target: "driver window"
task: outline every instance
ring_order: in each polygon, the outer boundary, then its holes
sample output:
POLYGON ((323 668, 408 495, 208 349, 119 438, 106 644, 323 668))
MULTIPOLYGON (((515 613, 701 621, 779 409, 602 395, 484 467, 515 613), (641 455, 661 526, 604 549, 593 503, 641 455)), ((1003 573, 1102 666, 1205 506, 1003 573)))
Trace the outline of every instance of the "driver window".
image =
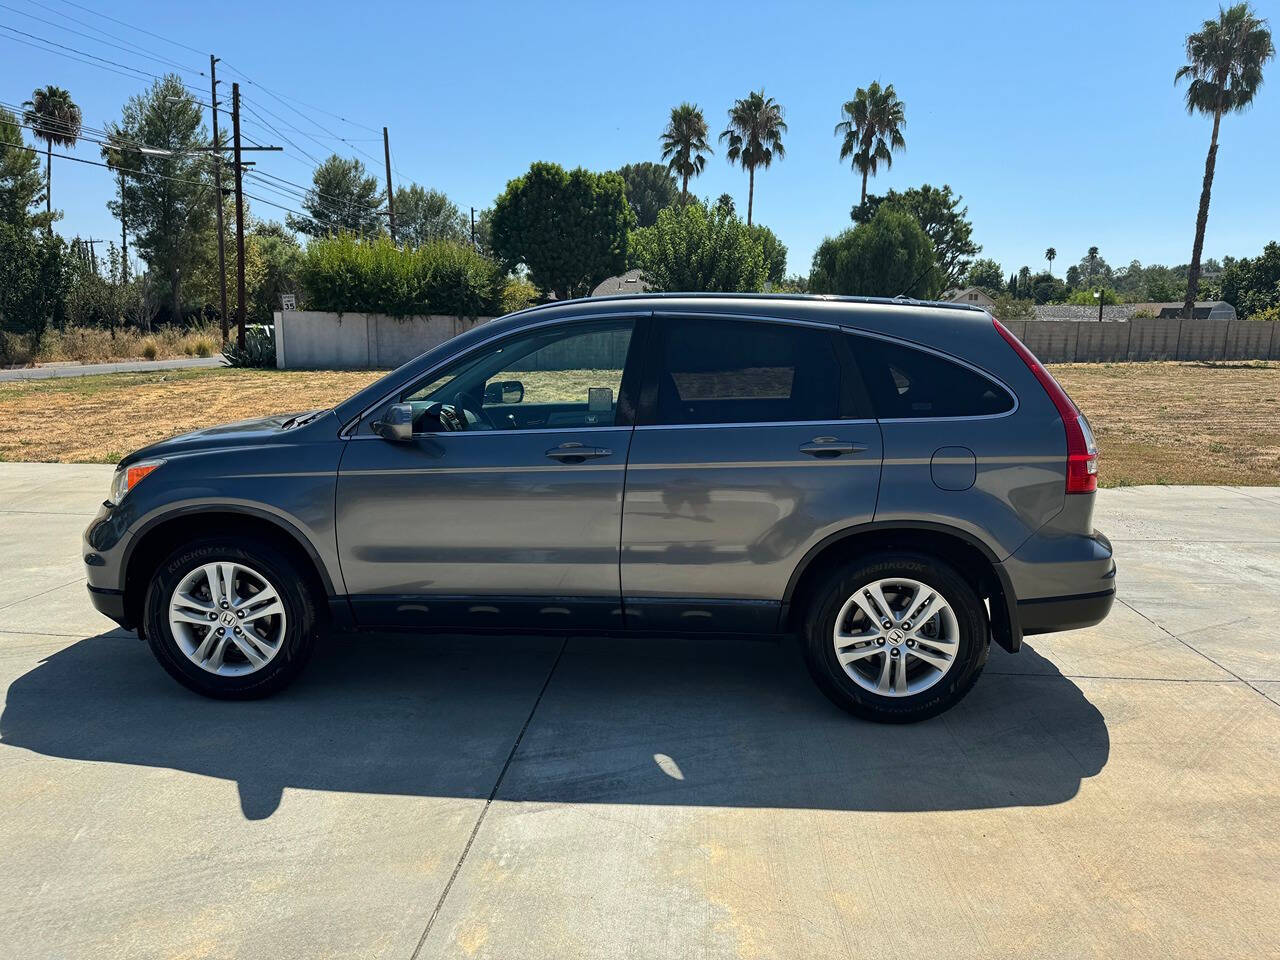
POLYGON ((440 427, 431 414, 444 406, 445 429, 496 430, 614 426, 622 377, 634 324, 629 320, 576 325, 531 333, 503 341, 500 345, 484 348, 406 392, 401 398, 424 416, 420 424, 415 416, 415 432, 437 432, 440 427))

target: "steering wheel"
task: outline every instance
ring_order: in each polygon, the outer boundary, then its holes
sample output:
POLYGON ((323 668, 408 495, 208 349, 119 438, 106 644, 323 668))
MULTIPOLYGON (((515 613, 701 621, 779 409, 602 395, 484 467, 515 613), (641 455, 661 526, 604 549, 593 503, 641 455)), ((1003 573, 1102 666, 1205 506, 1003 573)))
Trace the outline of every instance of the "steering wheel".
POLYGON ((465 430, 478 428, 488 430, 496 429, 483 410, 480 402, 470 394, 460 391, 454 396, 452 406, 462 424, 457 429, 465 430))

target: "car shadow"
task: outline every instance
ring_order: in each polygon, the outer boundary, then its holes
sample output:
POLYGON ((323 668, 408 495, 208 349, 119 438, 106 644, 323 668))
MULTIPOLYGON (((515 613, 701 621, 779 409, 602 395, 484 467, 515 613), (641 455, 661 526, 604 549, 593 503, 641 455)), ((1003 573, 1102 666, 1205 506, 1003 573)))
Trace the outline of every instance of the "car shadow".
POLYGON ((351 636, 329 639, 294 686, 267 700, 237 703, 208 700, 185 691, 164 674, 141 641, 117 632, 80 640, 52 655, 11 684, 0 720, 0 742, 54 757, 168 768, 236 782, 243 816, 258 820, 274 813, 284 788, 488 799, 501 777, 497 798, 510 801, 668 804, 893 811, 951 810, 1062 803, 1108 762, 1109 736, 1102 716, 1077 687, 1028 646, 1015 659, 995 652, 987 673, 959 706, 926 723, 898 726, 859 722, 833 707, 814 688, 792 643, 514 637, 351 636))

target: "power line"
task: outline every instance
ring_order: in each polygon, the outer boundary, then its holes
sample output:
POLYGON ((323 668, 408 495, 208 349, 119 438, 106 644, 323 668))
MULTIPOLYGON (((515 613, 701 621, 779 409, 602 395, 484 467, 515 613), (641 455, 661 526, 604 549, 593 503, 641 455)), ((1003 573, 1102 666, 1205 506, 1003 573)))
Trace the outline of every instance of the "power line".
MULTIPOLYGON (((229 69, 238 74, 248 83, 281 100, 294 102, 308 108, 335 118, 349 124, 369 131, 375 134, 379 132, 376 128, 349 119, 320 107, 312 105, 291 96, 277 92, 254 80, 234 65, 227 63, 226 65, 229 69)), ((295 112, 319 126, 314 119, 308 118, 299 112, 297 108, 291 107, 295 112)))
MULTIPOLYGON (((134 148, 145 154, 149 151, 153 151, 155 156, 190 156, 191 152, 148 144, 108 130, 86 126, 82 124, 75 140, 118 149, 127 148, 134 148)), ((38 126, 25 122, 23 118, 20 111, 15 125, 30 131, 36 136, 41 136, 41 131, 38 126)), ((0 100, 0 106, 16 111, 22 110, 6 102, 0 100)))
MULTIPOLYGON (((98 32, 122 43, 115 43, 95 35, 79 31, 1 2, 0 7, 41 23, 135 55, 140 55, 175 68, 186 73, 198 73, 205 77, 204 71, 194 70, 171 58, 152 53, 138 45, 98 30, 98 32)), ((45 9, 87 26, 84 22, 44 7, 45 9)), ((41 6, 36 0, 27 0, 41 6)))
MULTIPOLYGON (((58 54, 68 59, 108 71, 135 81, 155 78, 152 74, 126 66, 120 69, 100 64, 76 55, 60 52, 19 37, 5 36, 6 39, 32 47, 42 52, 58 54)), ((0 29, 11 30, 7 26, 0 24, 0 29)))
POLYGON ((246 102, 246 100, 242 95, 241 100, 241 106, 255 116, 263 124, 277 136, 288 144, 292 146, 318 166, 323 162, 304 149, 280 131, 264 118, 246 102))
POLYGON ((205 52, 170 38, 134 25, 130 23, 102 13, 71 0, 60 0, 62 2, 91 14, 137 31, 152 37, 204 56, 205 52))
MULTIPOLYGON (((205 182, 173 177, 148 171, 130 169, 125 171, 128 176, 147 176, 167 181, 198 186, 208 186, 205 182)), ((103 168, 118 172, 117 168, 108 163, 90 160, 61 153, 51 153, 52 156, 80 163, 103 168)), ((41 156, 51 155, 47 151, 10 141, 0 140, 0 144, 26 150, 41 156)))
MULTIPOLYGON (((30 41, 35 41, 58 49, 54 50, 45 49, 45 52, 58 53, 69 58, 85 62, 81 57, 100 62, 92 65, 118 73, 122 70, 129 71, 142 77, 162 81, 166 78, 148 71, 112 60, 14 28, 0 23, 1 29, 20 36, 7 38, 34 46, 30 41), (31 40, 21 40, 22 36, 31 40)), ((178 78, 184 88, 201 95, 202 93, 178 78)))

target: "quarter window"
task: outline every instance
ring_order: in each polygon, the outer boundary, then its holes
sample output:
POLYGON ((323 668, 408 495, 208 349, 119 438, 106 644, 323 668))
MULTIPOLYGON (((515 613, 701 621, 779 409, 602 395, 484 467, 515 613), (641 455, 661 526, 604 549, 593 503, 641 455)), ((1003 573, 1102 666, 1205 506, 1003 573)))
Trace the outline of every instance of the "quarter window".
POLYGON ((900 419, 987 416, 1004 413, 1013 409, 1014 399, 1005 389, 984 375, 935 354, 871 337, 850 336, 850 340, 877 417, 881 419, 900 419))
POLYGON ((775 323, 699 318, 678 318, 667 321, 657 377, 656 421, 664 425, 817 421, 838 419, 840 409, 840 369, 828 331, 775 323))

